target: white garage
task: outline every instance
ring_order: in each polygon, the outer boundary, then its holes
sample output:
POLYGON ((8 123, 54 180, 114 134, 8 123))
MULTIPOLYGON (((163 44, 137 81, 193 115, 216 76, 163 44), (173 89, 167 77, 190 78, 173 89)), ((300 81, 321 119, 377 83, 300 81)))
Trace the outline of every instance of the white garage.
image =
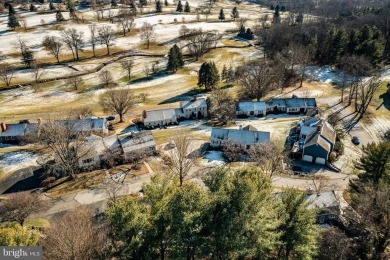
POLYGON ((315 161, 315 163, 325 165, 326 161, 324 158, 318 157, 317 157, 315 161))
POLYGON ((312 162, 313 161, 313 157, 309 155, 304 155, 302 159, 304 161, 308 162, 312 162))

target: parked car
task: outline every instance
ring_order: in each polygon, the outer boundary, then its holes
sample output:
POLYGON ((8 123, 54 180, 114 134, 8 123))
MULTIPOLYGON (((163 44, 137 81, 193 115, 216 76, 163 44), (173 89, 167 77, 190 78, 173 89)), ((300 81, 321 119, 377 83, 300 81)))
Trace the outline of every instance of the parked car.
POLYGON ((109 116, 105 119, 108 121, 110 121, 115 120, 115 116, 109 116))
POLYGON ((351 141, 352 141, 353 144, 358 145, 360 144, 360 140, 357 136, 353 136, 351 141))

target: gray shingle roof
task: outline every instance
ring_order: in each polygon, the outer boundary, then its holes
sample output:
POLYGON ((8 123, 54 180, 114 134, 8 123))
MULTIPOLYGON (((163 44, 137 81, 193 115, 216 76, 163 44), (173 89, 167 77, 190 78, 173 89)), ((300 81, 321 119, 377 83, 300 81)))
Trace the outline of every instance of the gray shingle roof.
POLYGON ((206 99, 202 98, 197 98, 194 100, 195 99, 185 101, 181 101, 180 103, 180 107, 184 110, 189 109, 193 109, 195 108, 207 106, 206 99))
POLYGON ((238 103, 238 107, 237 111, 242 111, 246 112, 255 111, 265 111, 266 109, 266 104, 264 101, 254 102, 250 102, 243 101, 245 102, 240 102, 238 103))
POLYGON ((23 137, 25 134, 26 126, 27 125, 23 123, 21 124, 6 124, 7 129, 5 130, 7 131, 2 132, 0 136, 5 137, 23 137))
POLYGON ((138 150, 154 146, 156 145, 151 131, 140 131, 142 132, 133 133, 129 133, 117 136, 122 146, 124 153, 129 153, 129 152, 138 150))
POLYGON ((175 109, 171 108, 166 108, 168 109, 153 110, 145 111, 146 117, 144 117, 144 123, 151 122, 160 121, 169 119, 175 119, 176 117, 175 109))
POLYGON ((246 130, 232 129, 212 128, 211 137, 211 139, 226 140, 237 142, 242 144, 249 145, 260 143, 266 143, 270 141, 270 133, 268 132, 256 131, 246 130))

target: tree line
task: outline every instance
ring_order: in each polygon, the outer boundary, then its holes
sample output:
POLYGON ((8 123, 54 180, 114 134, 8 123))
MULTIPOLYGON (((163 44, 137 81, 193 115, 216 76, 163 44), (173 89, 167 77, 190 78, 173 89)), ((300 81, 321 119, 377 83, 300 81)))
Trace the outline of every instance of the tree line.
MULTIPOLYGON (((355 166, 359 173, 356 179, 351 180, 348 191, 351 199, 349 206, 339 213, 338 225, 321 229, 315 224, 317 211, 308 209, 306 193, 293 189, 286 189, 281 192, 274 192, 270 175, 260 168, 250 168, 235 170, 228 168, 213 169, 206 172, 202 178, 205 187, 185 178, 180 177, 181 171, 172 170, 154 175, 149 182, 144 184, 138 196, 111 197, 109 205, 103 214, 95 216, 90 210, 81 208, 72 210, 61 216, 52 220, 50 226, 43 229, 43 236, 37 231, 31 230, 25 223, 30 215, 44 209, 49 205, 38 197, 25 192, 13 194, 12 199, 1 201, 1 222, 6 222, 0 226, 0 245, 43 245, 47 259, 63 251, 64 260, 76 256, 90 258, 116 259, 124 257, 135 259, 228 259, 246 258, 267 259, 380 259, 388 257, 388 242, 390 238, 389 212, 390 198, 390 143, 383 142, 378 144, 370 144, 363 148, 363 154, 355 166)), ((180 154, 173 162, 180 163, 180 154)))

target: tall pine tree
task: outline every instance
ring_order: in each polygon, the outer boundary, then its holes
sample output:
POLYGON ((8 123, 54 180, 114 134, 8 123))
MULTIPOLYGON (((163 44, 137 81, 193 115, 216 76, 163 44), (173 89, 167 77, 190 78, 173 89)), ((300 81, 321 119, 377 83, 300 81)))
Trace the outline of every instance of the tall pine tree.
POLYGON ((158 0, 156 3, 156 11, 157 13, 161 13, 162 12, 162 8, 160 0, 158 0))
POLYGON ((167 8, 169 5, 168 0, 164 0, 166 1, 164 3, 167 8))
POLYGON ((190 13, 190 6, 188 2, 189 1, 186 1, 184 9, 184 12, 189 13, 190 13))
POLYGON ((237 7, 235 7, 232 9, 232 13, 231 16, 234 20, 235 21, 238 17, 239 19, 239 13, 237 7))
POLYGON ((210 90, 216 86, 219 80, 219 76, 218 71, 215 65, 215 63, 211 62, 206 62, 202 64, 198 74, 198 86, 201 87, 205 87, 206 90, 210 90))
POLYGON ((221 7, 219 14, 218 19, 222 21, 225 20, 225 16, 224 11, 221 7))
POLYGON ((180 0, 178 1, 177 10, 176 11, 181 13, 182 11, 183 13, 183 7, 181 1, 180 0))
POLYGON ((20 27, 19 21, 18 20, 15 14, 10 14, 8 17, 8 24, 7 24, 9 28, 12 28, 10 29, 14 30, 18 27, 20 27))
POLYGON ((181 51, 179 47, 175 44, 170 50, 168 55, 168 59, 167 70, 170 71, 176 72, 178 68, 183 67, 184 65, 184 63, 181 51))
POLYGON ((16 13, 12 4, 10 4, 8 5, 9 15, 13 14, 14 16, 16 13))

